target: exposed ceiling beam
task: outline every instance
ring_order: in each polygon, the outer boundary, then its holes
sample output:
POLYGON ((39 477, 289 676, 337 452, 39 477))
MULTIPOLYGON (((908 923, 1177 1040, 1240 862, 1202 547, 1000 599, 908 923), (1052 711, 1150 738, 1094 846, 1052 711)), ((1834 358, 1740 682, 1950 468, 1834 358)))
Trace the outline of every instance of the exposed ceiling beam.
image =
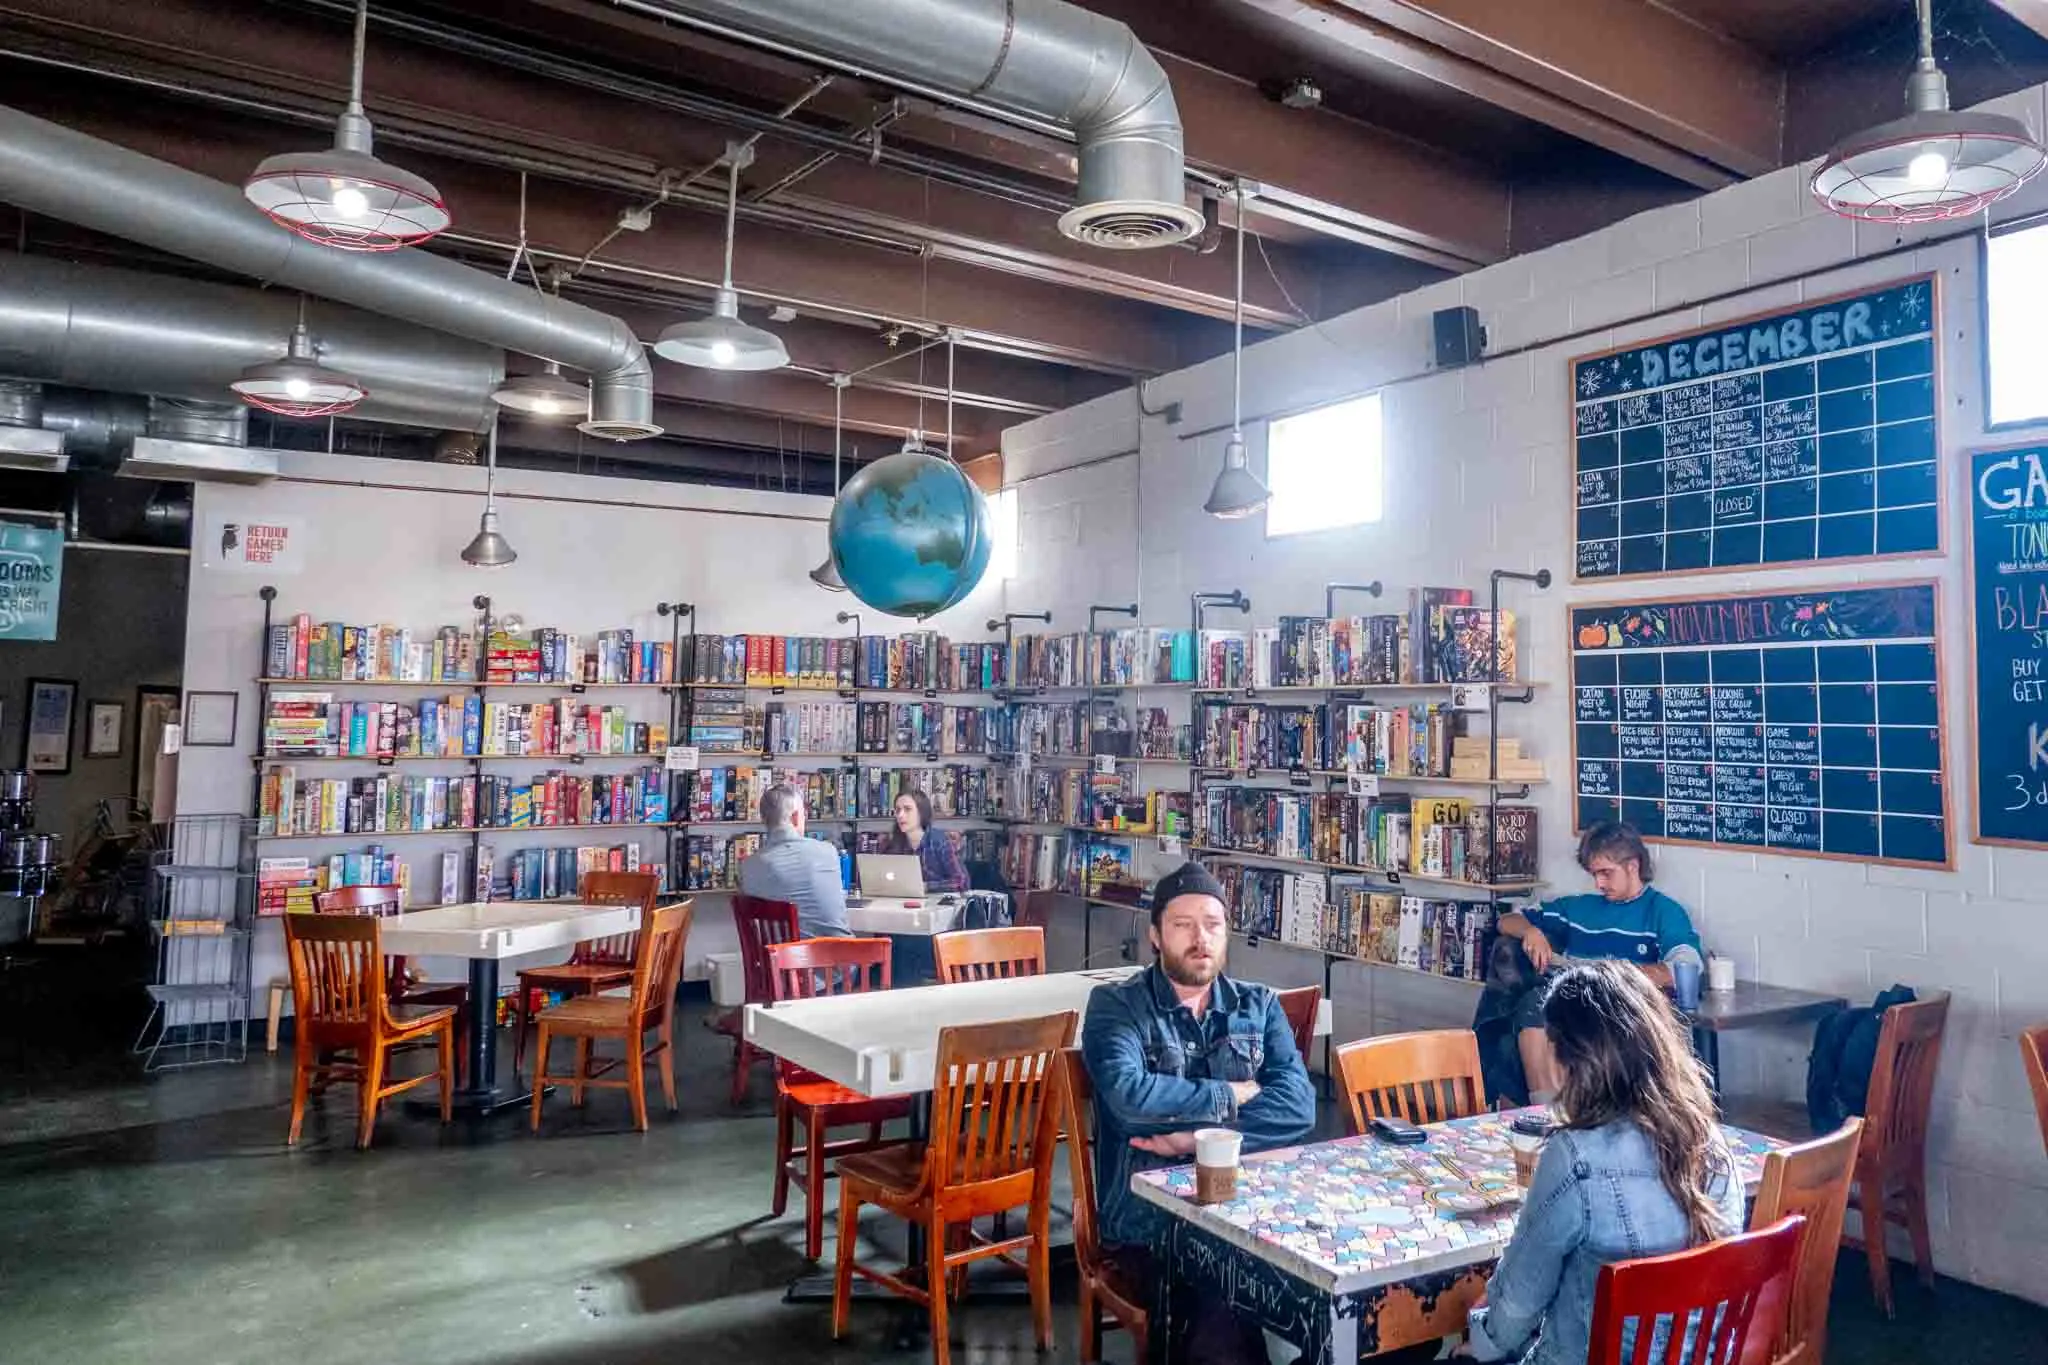
POLYGON ((2044 39, 2048 39, 2048 0, 1990 0, 1994 6, 2044 39))

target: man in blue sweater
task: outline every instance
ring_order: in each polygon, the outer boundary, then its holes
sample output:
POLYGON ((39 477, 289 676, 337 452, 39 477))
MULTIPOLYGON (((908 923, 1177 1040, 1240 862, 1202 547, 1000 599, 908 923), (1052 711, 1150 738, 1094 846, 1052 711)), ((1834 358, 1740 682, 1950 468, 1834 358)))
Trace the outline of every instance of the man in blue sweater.
POLYGON ((1530 964, 1545 980, 1524 993, 1515 1010, 1518 1045, 1532 1102, 1547 1102, 1563 1081, 1542 1021, 1542 1003, 1548 976, 1571 960, 1617 959, 1635 963, 1655 985, 1668 989, 1672 983, 1671 962, 1687 959, 1703 967, 1700 942, 1686 910, 1674 899, 1650 885, 1654 870, 1650 854, 1637 830, 1625 823, 1601 822, 1585 830, 1577 859, 1594 881, 1596 892, 1556 898, 1530 913, 1508 913, 1497 926, 1504 937, 1518 940, 1530 964))
MULTIPOLYGON (((1130 1192, 1133 1171, 1191 1161, 1196 1128, 1227 1126, 1243 1133, 1246 1152, 1300 1143, 1315 1123, 1315 1094, 1276 995, 1265 986, 1224 976, 1229 935, 1222 887, 1206 869, 1191 861, 1159 881, 1153 896, 1151 939, 1157 960, 1122 983, 1099 987, 1090 999, 1082 1037, 1085 1060, 1096 1092, 1098 1225, 1104 1250, 1139 1293, 1150 1292, 1158 1272, 1151 1253, 1162 1216, 1130 1192)), ((1265 1357, 1263 1333, 1218 1307, 1213 1317, 1192 1323, 1190 1346, 1195 1361, 1247 1361, 1265 1357)))

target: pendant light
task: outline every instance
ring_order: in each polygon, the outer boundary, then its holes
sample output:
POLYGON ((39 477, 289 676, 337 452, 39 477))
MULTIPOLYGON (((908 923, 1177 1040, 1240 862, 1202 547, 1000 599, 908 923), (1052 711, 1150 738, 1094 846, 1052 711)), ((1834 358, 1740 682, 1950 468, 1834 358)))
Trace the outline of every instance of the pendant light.
POLYGON ((299 316, 290 335, 285 358, 248 366, 229 386, 242 402, 282 416, 304 418, 340 414, 353 408, 367 396, 366 388, 358 379, 320 364, 317 345, 306 327, 304 297, 300 297, 299 316))
POLYGON ((725 158, 729 169, 723 276, 710 317, 672 325, 663 331, 653 348, 657 355, 679 363, 699 367, 739 371, 777 370, 790 362, 783 341, 772 332, 742 322, 738 315, 738 298, 733 286, 732 271, 739 172, 753 161, 752 147, 730 142, 725 158))
POLYGON ((1829 211, 1845 217, 1900 224, 1923 223, 1969 216, 2006 197, 2041 170, 2047 155, 2022 122, 2002 115, 1951 111, 1946 79, 1933 56, 1930 0, 1916 0, 1919 57, 1907 83, 1907 116, 1848 136, 1832 148, 1810 183, 1811 194, 1829 211))
POLYGON ((491 393, 492 400, 502 407, 541 418, 573 417, 579 419, 587 415, 591 403, 587 385, 563 378, 558 362, 546 361, 543 373, 508 377, 491 393))
POLYGON ((1234 191, 1237 212, 1236 235, 1236 280, 1234 306, 1233 387, 1233 426, 1225 450, 1223 463, 1203 510, 1220 519, 1243 519, 1264 508, 1270 500, 1270 490, 1249 470, 1242 430, 1242 375, 1244 287, 1244 194, 1241 180, 1234 191))
POLYGON ((479 567, 490 568, 508 566, 517 559, 517 554, 499 530, 494 500, 494 483, 498 438, 498 422, 494 416, 489 436, 486 461, 486 507, 481 515, 478 533, 460 554, 466 563, 479 567))
MULTIPOLYGON (((843 396, 851 376, 836 373, 832 378, 835 394, 835 413, 833 481, 835 502, 840 488, 843 419, 843 396)), ((809 577, 818 586, 831 592, 845 592, 847 588, 837 569, 829 543, 829 531, 828 527, 828 551, 824 561, 810 572, 809 577)))
POLYGON ((368 1, 357 0, 349 102, 337 122, 334 146, 320 151, 284 153, 264 160, 244 182, 244 197, 280 225, 308 240, 350 251, 386 251, 422 242, 445 230, 452 220, 439 191, 424 178, 386 163, 372 154, 373 130, 361 104, 368 1))

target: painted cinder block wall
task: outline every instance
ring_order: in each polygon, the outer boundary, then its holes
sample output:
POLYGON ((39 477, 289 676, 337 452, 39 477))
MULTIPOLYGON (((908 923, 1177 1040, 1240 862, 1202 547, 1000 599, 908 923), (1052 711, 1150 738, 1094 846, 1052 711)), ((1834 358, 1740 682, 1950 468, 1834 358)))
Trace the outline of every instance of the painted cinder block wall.
MULTIPOLYGON (((1543 593, 1511 586, 1525 665, 1545 685, 1503 728, 1546 761, 1551 783, 1538 789, 1546 878, 1573 890, 1565 613, 1573 601, 1939 578, 1954 872, 1923 871, 1697 848, 1659 848, 1658 883, 1691 907, 1709 946, 1737 959, 1742 976, 1867 998, 1895 981, 1954 994, 1935 1100, 1928 1186, 1941 1271, 2048 1303, 2048 1166, 2014 1035, 2048 1016, 2048 853, 1973 846, 1968 778, 1964 451, 2015 433, 1984 433, 1978 242, 1950 226, 1903 230, 1862 225, 1821 213, 1804 190, 1812 165, 1794 167, 1252 347, 1245 360, 1245 411, 1254 417, 1385 388, 1386 512, 1378 525, 1267 541, 1261 518, 1225 523, 1200 511, 1228 432, 1228 357, 1164 377, 1145 387, 1144 407, 1182 406, 1179 424, 1140 414, 1137 394, 1126 391, 1013 428, 1005 435, 1006 479, 1020 489, 1019 575, 1008 585, 1011 610, 1052 609, 1063 628, 1084 623, 1088 603, 1138 600, 1147 625, 1186 625, 1192 590, 1244 588, 1256 623, 1319 609, 1327 581, 1381 578, 1396 601, 1409 585, 1463 583, 1483 590, 1488 570, 1549 568, 1558 581, 1543 593), (1945 556, 1857 565, 1575 586, 1570 583, 1569 357, 1933 270, 1941 276, 1945 556), (1478 309, 1496 359, 1458 371, 1428 373, 1430 313, 1459 303, 1478 309)), ((1339 1036, 1469 1023, 1470 986, 1366 967, 1340 966, 1335 984, 1339 1036)), ((1723 1053, 1730 1090, 1790 1101, 1802 1097, 1809 1034, 1783 1030, 1730 1036, 1723 1053)), ((1320 959, 1280 948, 1234 951, 1234 969, 1282 985, 1320 980, 1320 959)), ((1987 105, 2043 130, 2043 87, 1987 105)), ((1993 215, 1998 222, 2048 211, 2048 176, 1993 215)), ((1097 953, 1131 918, 1099 910, 1097 953)), ((1264 422, 1247 425, 1255 469, 1263 459, 1264 422)))

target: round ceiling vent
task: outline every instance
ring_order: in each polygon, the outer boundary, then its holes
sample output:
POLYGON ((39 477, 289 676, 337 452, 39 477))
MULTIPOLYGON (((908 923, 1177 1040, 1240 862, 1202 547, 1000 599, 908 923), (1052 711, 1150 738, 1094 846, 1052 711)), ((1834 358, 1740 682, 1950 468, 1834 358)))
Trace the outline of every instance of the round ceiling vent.
POLYGON ((1078 205, 1059 218, 1059 230, 1068 237, 1093 246, 1116 250, 1148 249, 1176 244, 1199 234, 1206 225, 1202 214, 1184 205, 1155 201, 1121 200, 1078 205))

